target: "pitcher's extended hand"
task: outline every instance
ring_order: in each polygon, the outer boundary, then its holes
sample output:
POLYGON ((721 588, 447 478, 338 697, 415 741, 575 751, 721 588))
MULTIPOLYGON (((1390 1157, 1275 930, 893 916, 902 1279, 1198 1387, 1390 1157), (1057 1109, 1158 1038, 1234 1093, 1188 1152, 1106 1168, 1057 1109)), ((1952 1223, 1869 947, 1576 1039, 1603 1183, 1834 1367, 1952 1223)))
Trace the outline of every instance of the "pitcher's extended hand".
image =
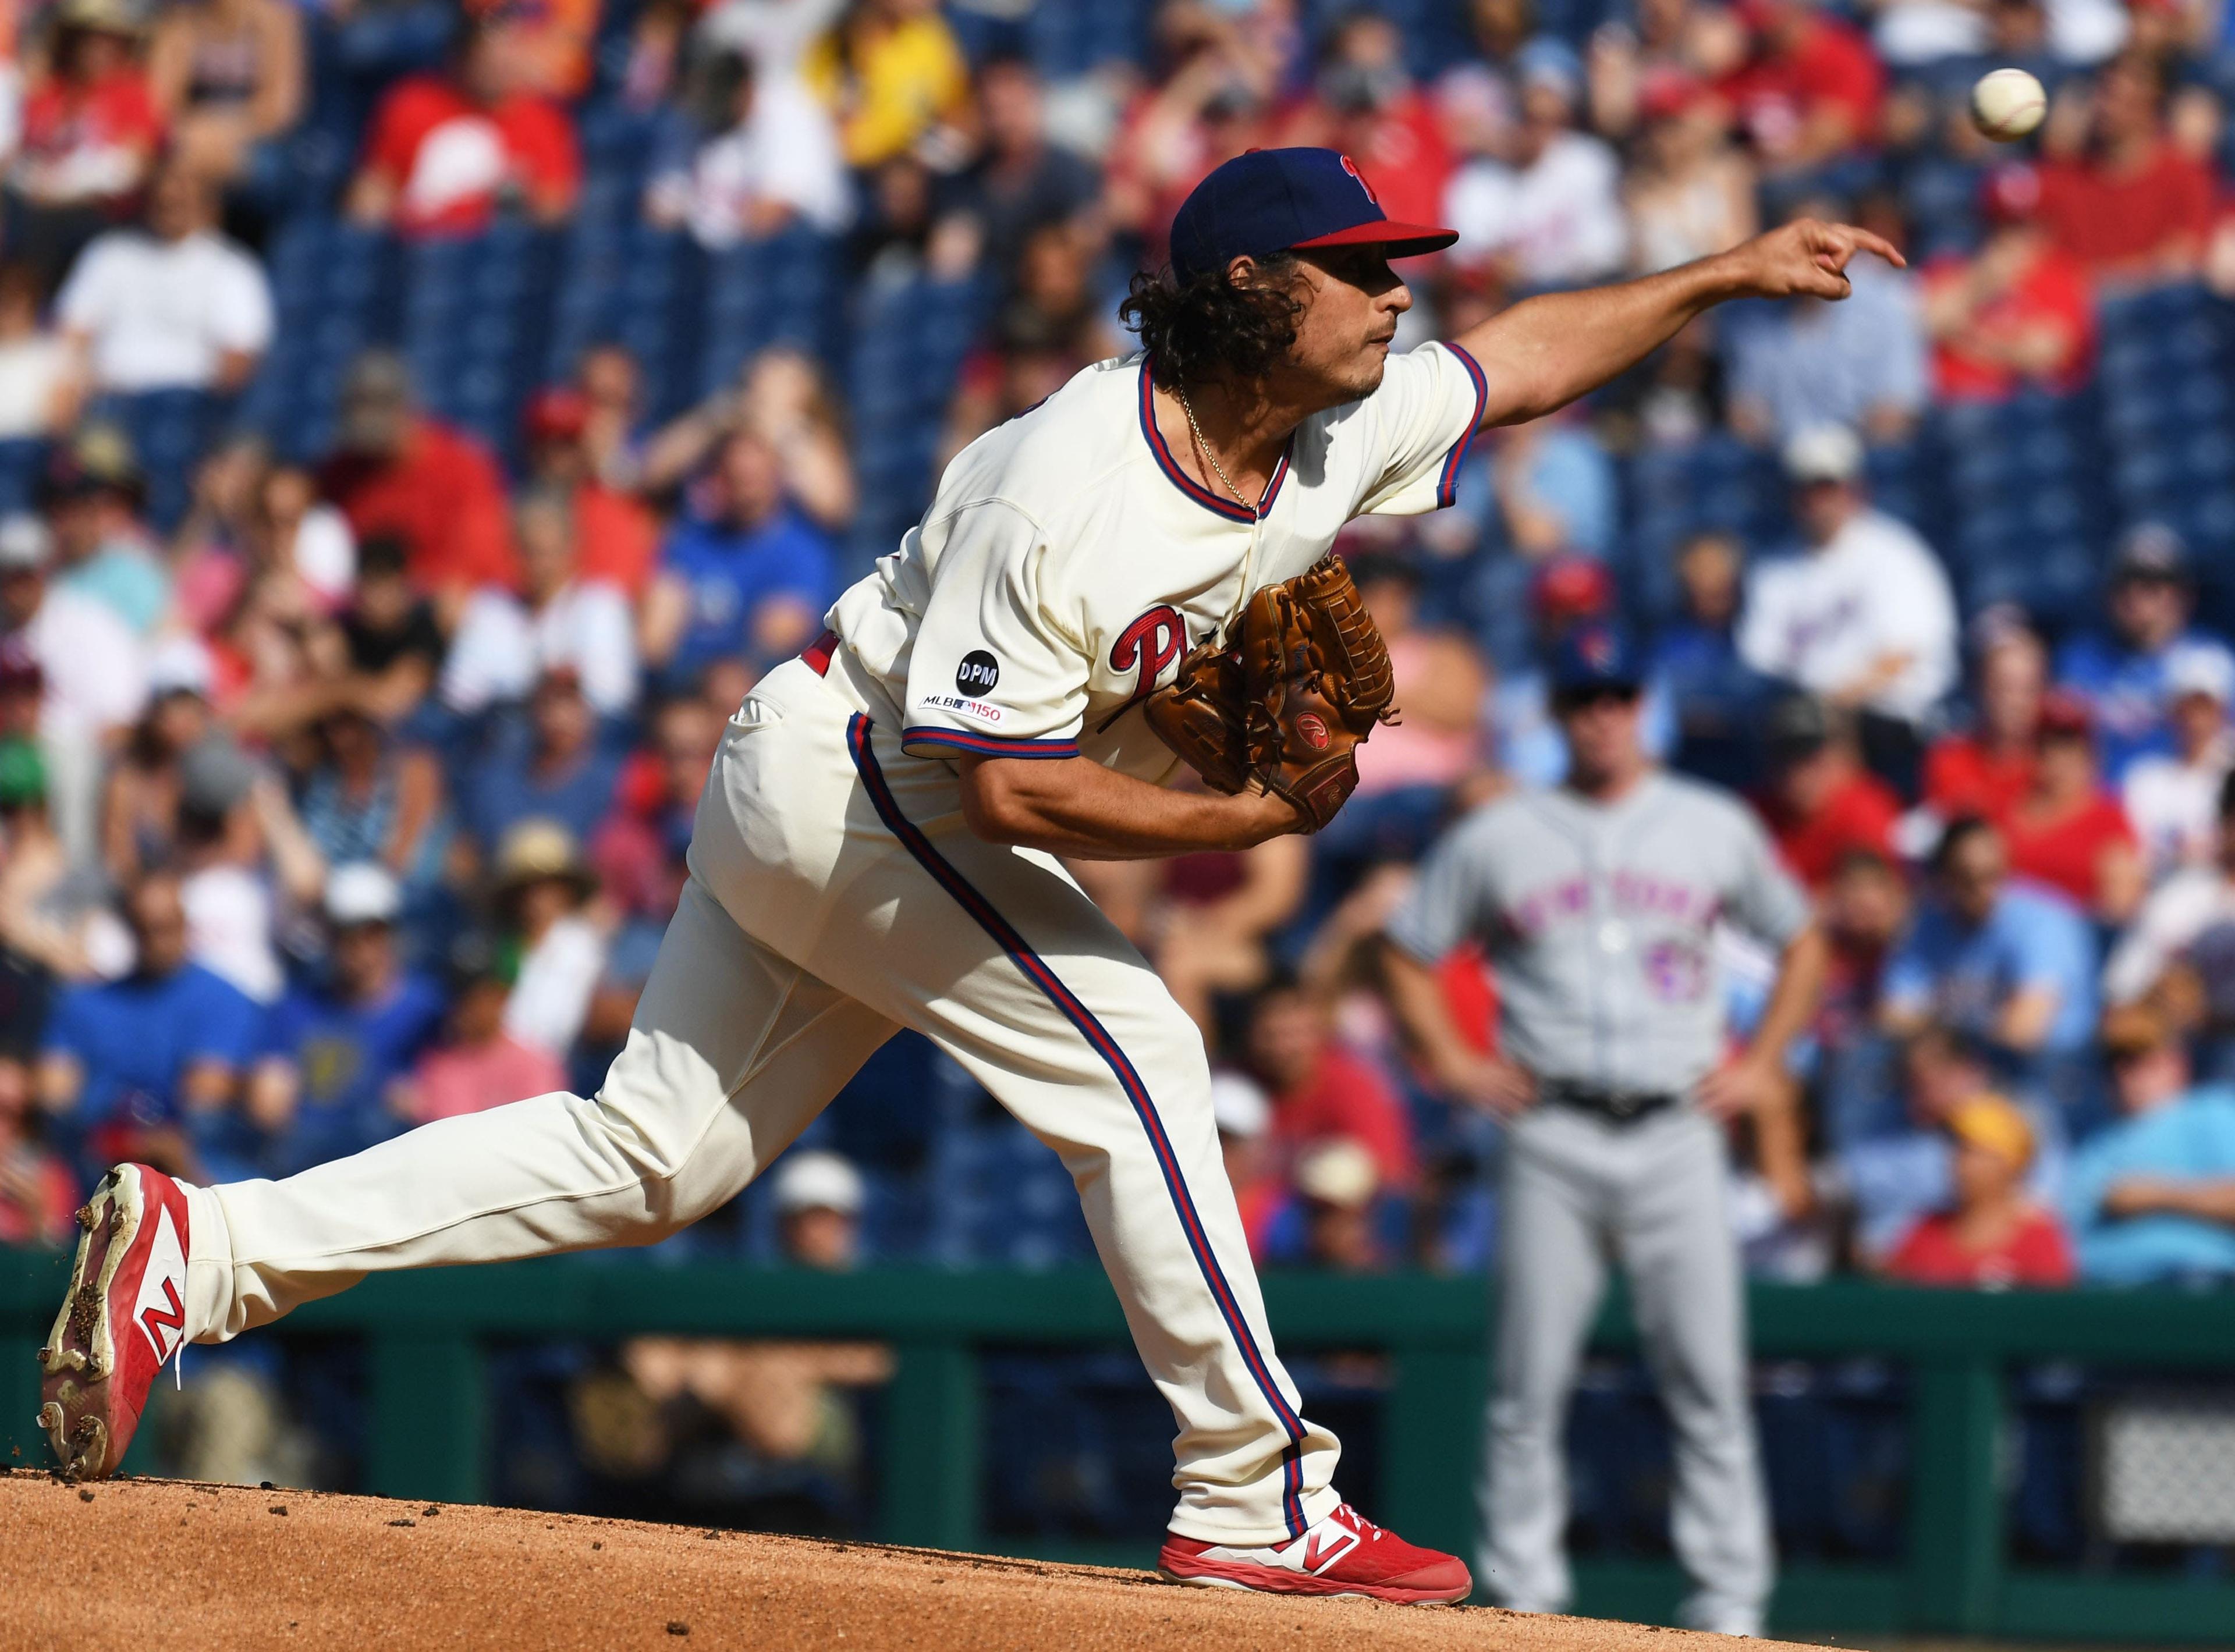
POLYGON ((1756 237, 1726 253, 1744 291, 1753 296, 1775 298, 1804 295, 1838 300, 1850 296, 1852 288, 1845 270, 1858 252, 1872 253, 1896 268, 1905 267, 1905 259, 1898 249, 1881 237, 1860 227, 1804 218, 1756 237))

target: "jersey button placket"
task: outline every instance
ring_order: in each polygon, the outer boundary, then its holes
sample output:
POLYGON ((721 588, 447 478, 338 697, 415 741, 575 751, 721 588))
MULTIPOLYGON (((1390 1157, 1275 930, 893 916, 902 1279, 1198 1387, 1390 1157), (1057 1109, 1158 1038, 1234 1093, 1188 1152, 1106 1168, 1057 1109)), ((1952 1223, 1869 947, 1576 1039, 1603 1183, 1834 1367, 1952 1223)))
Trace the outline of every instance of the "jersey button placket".
POLYGON ((1611 974, 1607 965, 1628 943, 1627 928, 1612 908, 1611 895, 1604 867, 1603 823, 1595 818, 1587 820, 1581 838, 1589 906, 1589 919, 1585 953, 1587 962, 1587 990, 1592 1031, 1592 1069, 1595 1083, 1603 1089, 1611 1089, 1613 1026, 1609 1016, 1607 987, 1611 974))

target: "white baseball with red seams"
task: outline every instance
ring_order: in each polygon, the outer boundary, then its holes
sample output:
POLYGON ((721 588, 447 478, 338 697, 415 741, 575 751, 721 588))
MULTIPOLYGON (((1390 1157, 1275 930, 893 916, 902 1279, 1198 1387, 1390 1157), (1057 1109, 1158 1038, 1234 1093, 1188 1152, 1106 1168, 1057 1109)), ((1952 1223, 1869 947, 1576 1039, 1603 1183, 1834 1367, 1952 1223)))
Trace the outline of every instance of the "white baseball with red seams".
POLYGON ((2040 81, 2026 70, 2007 67, 1985 75, 1975 85, 1970 101, 1974 123, 1983 134, 1999 142, 2015 141, 2029 134, 2041 125, 2048 108, 2047 95, 2040 81))
POLYGON ((929 1036, 1064 1159, 1145 1364, 1178 1420, 1172 1531, 1179 1569, 1260 1568, 1392 1599, 1464 1595, 1465 1568, 1337 1511, 1335 1437, 1302 1417, 1295 1386, 1274 1352, 1240 1220, 1222 1165, 1202 1038, 1150 967, 1051 855, 982 840, 964 821, 955 758, 969 752, 1024 758, 1080 757, 1152 782, 1171 777, 1178 761, 1144 724, 1138 703, 1257 588, 1304 573, 1360 514, 1415 515, 1444 505, 1487 400, 1483 372, 1462 350, 1435 344, 1390 359, 1379 390, 1302 421, 1254 510, 1204 488, 1175 461, 1156 423, 1150 373, 1138 356, 1090 367, 1037 409, 983 436, 949 466, 921 525, 830 610, 831 637, 764 678, 730 723, 697 813, 686 885, 623 1050, 595 1096, 556 1093, 436 1124, 291 1178, 186 1190, 186 1334, 221 1341, 378 1271, 655 1242, 726 1203, 796 1137, 878 1046, 903 1026, 929 1036))

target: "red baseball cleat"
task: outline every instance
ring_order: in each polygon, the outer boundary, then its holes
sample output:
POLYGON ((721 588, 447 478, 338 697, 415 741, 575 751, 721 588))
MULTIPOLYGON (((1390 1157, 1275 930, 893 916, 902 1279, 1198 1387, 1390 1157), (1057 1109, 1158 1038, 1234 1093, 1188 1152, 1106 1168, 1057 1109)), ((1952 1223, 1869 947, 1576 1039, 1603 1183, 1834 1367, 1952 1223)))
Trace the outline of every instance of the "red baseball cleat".
POLYGON ((1171 1580, 1186 1584, 1323 1596, 1360 1596, 1405 1604, 1442 1604, 1463 1600, 1472 1586, 1465 1564, 1452 1556, 1413 1545, 1377 1526, 1345 1504, 1285 1545, 1259 1548, 1225 1547, 1170 1533, 1159 1556, 1159 1570, 1171 1580))
POLYGON ((83 1234, 76 1251, 69 1292, 39 1358, 43 1373, 40 1421, 65 1472, 87 1478, 105 1478, 121 1463, 140 1419, 154 1379, 184 1339, 188 1217, 185 1195, 174 1180, 144 1165, 127 1164, 114 1169, 76 1215, 83 1234))

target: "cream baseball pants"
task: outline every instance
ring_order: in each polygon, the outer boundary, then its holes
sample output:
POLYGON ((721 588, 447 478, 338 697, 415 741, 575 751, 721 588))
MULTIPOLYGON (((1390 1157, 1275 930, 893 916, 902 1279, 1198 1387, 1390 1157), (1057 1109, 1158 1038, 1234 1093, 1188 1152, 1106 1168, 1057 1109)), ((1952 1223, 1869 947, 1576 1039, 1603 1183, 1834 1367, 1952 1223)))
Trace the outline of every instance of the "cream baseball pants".
POLYGON ((380 1271, 656 1242, 727 1203, 797 1136, 878 1046, 902 1026, 934 1039, 1062 1158, 1143 1360, 1176 1415, 1174 1531, 1207 1541, 1253 1545, 1281 1542, 1333 1510, 1336 1439, 1301 1419, 1295 1386, 1276 1359, 1212 1120, 1206 1059, 1197 1032, 1144 961, 1051 856, 980 841, 965 826, 950 766, 901 755, 895 727, 872 721, 842 658, 831 678, 796 660, 764 678, 728 726, 695 820, 688 880, 624 1048, 595 1096, 555 1093, 429 1124, 357 1155, 286 1178, 190 1190, 188 1334, 220 1342, 380 1271))

